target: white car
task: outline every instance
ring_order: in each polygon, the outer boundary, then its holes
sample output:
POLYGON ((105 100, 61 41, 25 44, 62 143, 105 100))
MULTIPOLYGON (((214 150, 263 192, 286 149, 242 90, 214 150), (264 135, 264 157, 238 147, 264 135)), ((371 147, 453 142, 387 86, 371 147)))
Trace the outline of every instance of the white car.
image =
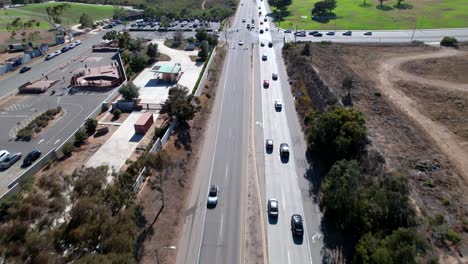
POLYGON ((276 109, 281 111, 282 108, 282 104, 280 100, 276 100, 274 105, 276 109))
POLYGON ((208 207, 215 207, 217 204, 218 198, 218 194, 219 190, 218 186, 214 185, 211 185, 209 192, 208 199, 208 207))

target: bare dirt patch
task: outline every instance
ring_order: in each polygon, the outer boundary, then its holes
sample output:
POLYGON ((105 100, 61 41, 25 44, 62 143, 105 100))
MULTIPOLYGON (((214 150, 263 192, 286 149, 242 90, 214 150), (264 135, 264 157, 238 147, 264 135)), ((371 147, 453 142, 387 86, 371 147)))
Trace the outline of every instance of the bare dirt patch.
MULTIPOLYGON (((171 169, 162 174, 162 182, 165 206, 143 244, 143 251, 141 263, 156 263, 156 254, 155 249, 162 246, 177 245, 182 228, 185 211, 186 201, 191 189, 191 183, 197 166, 198 158, 204 139, 205 127, 209 119, 213 102, 215 97, 216 89, 221 71, 219 65, 222 65, 225 54, 224 49, 217 53, 212 66, 208 71, 207 81, 204 86, 201 94, 198 98, 198 104, 200 108, 194 119, 186 125, 180 124, 176 127, 172 135, 164 147, 164 150, 171 156, 173 165, 171 169)), ((160 175, 154 173, 148 177, 138 196, 138 198, 144 209, 143 213, 147 221, 151 223, 154 219, 162 205, 161 196, 161 192, 160 175)), ((160 263, 175 263, 177 254, 177 250, 160 250, 158 252, 160 263)))
POLYGON ((410 73, 429 79, 437 79, 457 83, 461 83, 468 84, 468 53, 467 55, 447 58, 432 59, 418 60, 409 62, 402 65, 401 70, 410 73))
MULTIPOLYGON (((453 58, 463 55, 465 47, 461 47, 462 52, 454 50, 443 50, 427 46, 407 45, 364 45, 314 44, 310 58, 302 58, 305 62, 302 67, 309 69, 303 75, 290 76, 294 89, 311 94, 325 95, 318 89, 322 86, 333 93, 337 100, 342 101, 347 92, 342 87, 342 81, 347 76, 351 76, 355 82, 352 92, 352 102, 355 108, 364 112, 372 145, 385 157, 387 169, 400 171, 408 176, 412 190, 411 197, 415 202, 416 209, 422 218, 421 229, 430 234, 432 243, 437 245, 442 254, 449 254, 463 262, 463 256, 468 253, 466 246, 448 246, 438 243, 434 230, 428 227, 428 219, 436 214, 443 215, 448 228, 455 228, 465 221, 468 211, 468 185, 465 176, 467 163, 464 158, 468 153, 465 148, 467 123, 465 106, 468 102, 464 87, 450 82, 448 78, 441 78, 439 72, 443 75, 445 71, 440 63, 434 63, 426 70, 432 74, 430 79, 401 70, 399 65, 413 56, 415 60, 453 58), (431 164, 428 166, 421 169, 421 164, 431 164)), ((328 96, 319 101, 303 101, 321 110, 329 104, 323 105, 323 100, 333 101, 333 96, 328 96)), ((466 241, 468 235, 461 231, 462 241, 466 241)), ((289 61, 295 65, 303 63, 299 61, 289 61)), ((300 52, 301 48, 285 52, 300 52)), ((296 100, 300 99, 300 93, 295 93, 296 100)))

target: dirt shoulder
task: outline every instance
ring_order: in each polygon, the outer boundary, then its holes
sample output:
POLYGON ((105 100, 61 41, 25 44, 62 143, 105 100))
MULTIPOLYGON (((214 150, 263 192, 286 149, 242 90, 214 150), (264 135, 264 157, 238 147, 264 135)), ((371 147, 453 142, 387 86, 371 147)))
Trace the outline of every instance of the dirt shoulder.
MULTIPOLYGON (((427 72, 433 73, 430 80, 420 76, 412 77, 413 74, 400 69, 401 63, 410 63, 411 60, 457 58, 464 55, 464 51, 446 50, 425 46, 407 45, 354 45, 332 44, 313 44, 311 58, 307 62, 318 72, 318 76, 296 76, 305 88, 309 93, 325 94, 317 91, 320 81, 341 102, 347 92, 341 86, 343 79, 350 75, 354 81, 354 87, 351 93, 353 106, 365 114, 370 138, 373 146, 385 157, 387 169, 399 171, 407 175, 412 189, 411 195, 417 211, 421 217, 421 228, 431 234, 431 241, 443 255, 448 254, 463 261, 462 256, 468 254, 468 249, 463 242, 458 246, 441 245, 428 223, 434 215, 443 215, 446 223, 445 228, 460 230, 460 226, 466 224, 468 193, 468 154, 465 134, 466 128, 466 113, 464 107, 468 101, 462 84, 458 89, 443 86, 452 80, 438 77, 444 73, 440 63, 426 64, 427 72), (424 78, 421 84, 417 82, 418 78, 424 78), (315 80, 312 84, 306 81, 315 80)), ((453 75, 462 76, 466 70, 462 67, 454 66, 451 70, 453 75)), ((462 227, 459 234, 465 242, 468 236, 462 227)), ((333 101, 332 96, 326 96, 325 100, 333 101)), ((316 101, 306 102, 315 106, 316 101)), ((461 83, 449 83, 457 86, 461 83)))

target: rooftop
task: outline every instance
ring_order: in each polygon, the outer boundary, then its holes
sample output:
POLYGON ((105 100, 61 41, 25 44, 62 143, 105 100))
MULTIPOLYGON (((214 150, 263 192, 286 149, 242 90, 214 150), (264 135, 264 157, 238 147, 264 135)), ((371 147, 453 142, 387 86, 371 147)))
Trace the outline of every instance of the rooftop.
POLYGON ((156 62, 152 67, 150 71, 152 72, 159 73, 169 73, 176 74, 180 72, 181 71, 181 67, 180 63, 164 62, 156 62))

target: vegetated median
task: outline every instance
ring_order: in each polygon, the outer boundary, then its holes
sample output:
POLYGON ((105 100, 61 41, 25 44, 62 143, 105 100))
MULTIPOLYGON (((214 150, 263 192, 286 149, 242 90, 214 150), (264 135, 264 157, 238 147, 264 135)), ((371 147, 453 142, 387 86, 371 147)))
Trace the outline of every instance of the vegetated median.
MULTIPOLYGON (((314 173, 306 176, 311 181, 312 191, 317 198, 324 213, 322 224, 324 230, 325 258, 332 258, 336 261, 343 258, 356 263, 415 263, 419 261, 435 261, 438 256, 432 249, 432 244, 428 243, 429 235, 418 210, 411 201, 410 172, 403 167, 389 165, 379 146, 372 141, 375 136, 374 124, 369 128, 368 121, 363 113, 362 94, 371 92, 361 90, 364 82, 343 65, 346 59, 339 57, 344 61, 339 61, 340 66, 324 62, 317 72, 314 58, 324 49, 332 49, 326 53, 334 54, 335 47, 329 44, 315 44, 312 48, 310 43, 286 44, 282 54, 286 60, 288 74, 292 83, 293 93, 296 97, 296 108, 301 118, 308 145, 308 158, 314 173), (334 77, 325 80, 322 75, 334 77)), ((375 95, 378 100, 382 100, 381 95, 375 95)))
POLYGON ((34 136, 41 132, 43 128, 47 127, 62 111, 61 107, 58 107, 53 109, 49 109, 45 112, 40 115, 33 120, 25 127, 19 130, 16 135, 16 140, 20 140, 27 141, 31 140, 34 136))
POLYGON ((288 15, 278 24, 282 28, 288 28, 293 29, 297 26, 298 29, 331 30, 335 29, 344 30, 360 29, 379 30, 414 29, 415 27, 419 29, 440 28, 459 28, 468 27, 468 3, 464 0, 439 1, 429 0, 420 0, 402 1, 398 7, 398 0, 381 1, 367 0, 338 0, 336 8, 332 13, 319 19, 313 20, 311 12, 318 0, 298 0, 291 3, 287 10, 288 15), (379 6, 382 1, 382 7, 379 6))

